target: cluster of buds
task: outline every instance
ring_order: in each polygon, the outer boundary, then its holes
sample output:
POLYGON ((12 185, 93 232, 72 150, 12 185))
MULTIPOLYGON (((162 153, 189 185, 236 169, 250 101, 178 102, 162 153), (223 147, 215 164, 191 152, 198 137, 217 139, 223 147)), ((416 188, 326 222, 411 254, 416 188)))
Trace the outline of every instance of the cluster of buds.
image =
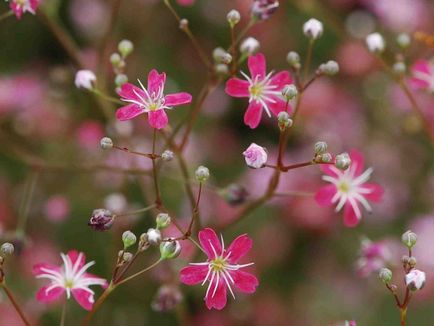
POLYGON ((0 247, 0 284, 4 282, 4 276, 3 265, 6 257, 9 256, 13 255, 15 249, 13 244, 6 242, 7 243, 3 243, 0 247))
POLYGON ((316 72, 317 75, 326 75, 331 76, 336 75, 339 71, 339 65, 336 61, 330 60, 328 62, 321 64, 318 68, 316 72))
POLYGON ((126 62, 126 58, 134 51, 134 46, 132 42, 128 40, 121 40, 118 45, 118 52, 111 54, 110 59, 115 75, 115 83, 117 87, 121 87, 124 83, 128 82, 128 78, 125 73, 126 62))
POLYGON ((280 111, 277 117, 278 125, 279 128, 282 132, 289 128, 293 125, 293 121, 290 117, 287 111, 280 111))
POLYGON ((332 156, 328 151, 327 153, 328 146, 326 142, 322 141, 319 141, 315 143, 314 148, 314 162, 317 163, 330 163, 332 160, 332 156))
POLYGON ((214 66, 216 73, 223 76, 228 74, 229 72, 229 64, 231 64, 232 60, 232 55, 221 47, 216 47, 213 51, 214 66))

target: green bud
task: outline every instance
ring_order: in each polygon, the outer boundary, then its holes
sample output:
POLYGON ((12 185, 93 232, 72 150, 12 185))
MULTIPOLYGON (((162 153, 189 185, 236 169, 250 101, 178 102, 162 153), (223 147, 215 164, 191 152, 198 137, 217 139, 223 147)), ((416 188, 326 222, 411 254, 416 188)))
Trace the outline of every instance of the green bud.
POLYGON ((169 226, 171 222, 171 220, 170 216, 166 213, 159 213, 156 218, 156 225, 157 229, 163 229, 169 226))
POLYGON ((137 240, 136 236, 130 231, 125 231, 122 235, 122 240, 124 245, 124 249, 125 249, 135 244, 137 240))
POLYGON ((125 58, 130 54, 131 54, 134 48, 134 46, 132 42, 128 40, 122 40, 118 45, 118 49, 123 58, 125 58))
POLYGON ((111 138, 107 137, 103 137, 100 141, 100 145, 103 150, 107 150, 113 148, 113 142, 111 138))
POLYGON ((10 243, 6 242, 7 243, 3 243, 0 248, 0 254, 4 256, 12 255, 14 252, 14 245, 10 243))
POLYGON ((328 147, 327 143, 323 141, 318 141, 320 142, 316 142, 314 146, 314 151, 316 155, 325 153, 326 152, 328 147))
POLYGON ((165 241, 160 244, 160 250, 161 258, 164 259, 173 259, 179 256, 179 255, 181 251, 181 246, 179 242, 177 241, 165 241))
POLYGON ((117 74, 115 78, 115 82, 116 86, 118 86, 119 87, 128 82, 128 79, 127 75, 123 74, 117 74))
POLYGON ((113 53, 112 55, 111 53, 110 60, 111 64, 115 67, 116 67, 120 66, 123 60, 122 59, 120 55, 118 54, 120 53, 113 53))
POLYGON ((282 90, 282 94, 285 98, 286 100, 290 100, 297 96, 298 95, 298 91, 296 86, 292 84, 288 84, 290 85, 285 85, 283 89, 282 90))
POLYGON ((227 20, 232 28, 237 24, 238 24, 241 18, 240 13, 236 10, 231 10, 227 15, 227 20))
POLYGON ((402 236, 401 239, 405 246, 406 245, 410 250, 416 244, 417 240, 417 235, 413 232, 411 230, 407 230, 402 236))
POLYGON ((387 284, 391 281, 393 275, 391 270, 387 268, 381 268, 379 272, 379 276, 380 280, 387 284))
POLYGON ((344 170, 348 169, 351 164, 351 159, 348 154, 349 153, 341 153, 343 154, 339 154, 336 156, 335 165, 338 169, 343 170, 344 170))
POLYGON ((280 130, 283 131, 287 128, 292 126, 293 122, 293 121, 289 116, 289 114, 285 111, 280 111, 278 115, 278 125, 280 130))
POLYGON ((402 33, 397 36, 396 41, 399 46, 404 49, 409 47, 410 43, 411 43, 411 39, 409 35, 405 33, 402 33))
POLYGON ((204 182, 209 178, 210 174, 209 170, 207 167, 203 166, 199 166, 196 170, 195 172, 195 176, 198 182, 204 182))

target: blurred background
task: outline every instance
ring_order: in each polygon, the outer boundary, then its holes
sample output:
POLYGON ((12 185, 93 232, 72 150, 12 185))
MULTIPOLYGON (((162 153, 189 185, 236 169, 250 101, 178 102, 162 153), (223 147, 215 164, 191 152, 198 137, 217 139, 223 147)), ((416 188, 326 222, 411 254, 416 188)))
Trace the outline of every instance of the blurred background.
MULTIPOLYGON (((406 250, 399 241, 402 233, 410 228, 420 236, 414 251, 419 267, 427 273, 427 286, 413 297, 409 310, 409 325, 434 325, 434 244, 434 155, 432 143, 406 97, 375 57, 365 49, 364 37, 377 30, 385 37, 388 50, 384 57, 392 64, 399 49, 395 41, 399 33, 433 32, 434 2, 427 0, 293 0, 280 2, 280 7, 271 18, 255 25, 248 33, 260 42, 269 70, 290 69, 285 59, 288 51, 297 51, 304 62, 309 41, 302 33, 302 24, 313 16, 324 23, 324 34, 315 44, 312 60, 312 73, 320 63, 333 59, 340 64, 340 73, 332 78, 322 77, 307 90, 285 156, 286 163, 297 163, 311 159, 315 141, 326 141, 334 154, 356 148, 365 155, 366 165, 375 168, 372 180, 385 188, 383 202, 374 205, 372 215, 365 212, 361 224, 352 230, 344 227, 341 213, 317 205, 312 195, 324 184, 318 166, 287 172, 281 179, 278 192, 301 192, 273 200, 223 233, 227 243, 239 234, 246 233, 254 239, 254 247, 246 261, 255 261, 254 272, 261 281, 257 293, 248 296, 240 294, 222 311, 208 311, 203 303, 204 287, 179 285, 178 271, 191 260, 193 248, 185 242, 181 257, 118 289, 97 313, 94 325, 311 325, 343 325, 343 321, 355 319, 359 325, 399 325, 399 314, 392 297, 378 279, 376 270, 384 265, 394 269, 396 283, 403 289, 400 259, 406 250), (373 242, 382 248, 374 258, 365 252, 373 242), (181 303, 171 308, 167 301, 181 298, 181 303), (157 295, 161 286, 171 286, 163 295, 157 295)), ((122 39, 130 39, 136 48, 127 60, 125 71, 130 81, 145 80, 150 68, 168 73, 167 92, 188 91, 196 98, 207 79, 206 70, 177 22, 160 0, 120 0, 113 31, 107 36, 113 3, 101 0, 43 0, 36 16, 26 13, 20 21, 11 16, 0 23, 0 240, 14 242, 17 253, 6 265, 7 281, 32 321, 38 325, 58 325, 62 304, 45 305, 35 301, 35 293, 42 284, 31 275, 32 265, 39 262, 61 263, 59 253, 74 249, 85 252, 89 260, 96 260, 93 273, 109 279, 123 230, 131 229, 138 235, 154 225, 154 212, 120 219, 109 232, 97 233, 87 226, 92 210, 103 207, 119 213, 141 208, 153 201, 152 179, 143 173, 122 173, 120 169, 150 170, 150 161, 118 151, 101 151, 99 140, 109 135, 117 145, 150 153, 152 134, 144 118, 120 123, 113 118, 116 106, 74 86, 74 75, 78 68, 54 34, 59 26, 71 37, 62 41, 77 45, 82 65, 105 77, 97 82, 117 98, 109 57, 122 39)), ((207 165, 212 174, 200 205, 203 226, 229 222, 241 208, 228 203, 222 193, 232 182, 244 186, 249 192, 248 200, 261 196, 272 170, 248 170, 241 153, 252 142, 267 147, 273 161, 277 153, 278 131, 275 119, 264 118, 259 128, 252 130, 242 123, 247 100, 228 97, 222 82, 206 100, 185 151, 189 171, 193 173, 198 165, 207 165)), ((188 19, 190 28, 211 58, 213 48, 230 46, 230 32, 225 18, 229 10, 236 9, 242 14, 239 30, 249 22, 251 0, 180 0, 172 3, 181 16, 188 19)), ((164 201, 184 225, 189 223, 190 209, 177 162, 164 164, 160 174, 164 201)), ((418 59, 430 59, 433 48, 413 39, 404 56, 408 67, 418 59)), ((431 93, 413 90, 429 126, 434 131, 434 97, 431 93)), ((15 312, 5 297, 0 293, 0 325, 20 325, 15 312)), ((71 300, 68 306, 67 325, 74 325, 86 312, 71 300)), ((175 125, 190 114, 191 106, 182 106, 170 112, 170 121, 175 125)), ((137 265, 146 266, 158 256, 158 250, 148 250, 137 265)), ((8 11, 8 4, 1 2, 0 13, 8 11)), ((164 150, 164 142, 158 142, 159 151, 164 150)))

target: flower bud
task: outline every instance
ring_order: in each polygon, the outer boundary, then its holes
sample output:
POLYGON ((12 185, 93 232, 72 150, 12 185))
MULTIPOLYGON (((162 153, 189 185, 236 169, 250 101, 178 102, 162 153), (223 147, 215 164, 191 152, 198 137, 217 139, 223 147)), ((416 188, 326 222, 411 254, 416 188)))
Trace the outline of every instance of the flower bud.
POLYGON ((118 49, 123 58, 125 58, 130 54, 131 54, 134 48, 134 46, 132 42, 128 40, 122 40, 118 45, 118 49))
POLYGON ((287 86, 286 84, 282 90, 282 95, 284 96, 286 100, 290 100, 297 96, 298 95, 298 91, 296 86, 293 84, 288 84, 287 86))
POLYGON ((322 141, 319 141, 315 143, 314 148, 314 152, 316 155, 325 153, 327 150, 328 146, 326 142, 322 141))
POLYGON ((178 257, 181 251, 181 246, 179 242, 180 241, 165 241, 160 244, 160 250, 161 258, 164 259, 173 259, 178 257))
POLYGON ((132 260, 133 256, 133 254, 129 252, 123 252, 122 259, 123 263, 126 263, 132 260))
POLYGON ((404 265, 408 264, 410 257, 406 255, 403 255, 401 259, 401 261, 404 265))
POLYGON ((243 153, 245 160, 246 164, 251 168, 252 168, 256 169, 261 168, 266 164, 268 157, 268 155, 266 149, 254 143, 252 143, 243 153))
POLYGON ((105 150, 113 148, 113 142, 111 138, 107 137, 103 137, 100 141, 100 145, 103 150, 105 150))
POLYGON ((416 244, 417 240, 417 235, 413 232, 411 230, 408 230, 402 235, 401 239, 404 244, 405 245, 410 249, 416 244))
POLYGON ((332 160, 332 155, 329 153, 323 153, 319 155, 318 154, 321 163, 330 163, 332 160))
POLYGON ((326 63, 321 64, 318 69, 318 73, 330 76, 337 74, 339 71, 339 66, 337 62, 335 61, 331 60, 326 63))
POLYGON ((216 73, 221 76, 225 76, 229 74, 229 68, 226 64, 220 63, 218 65, 217 63, 214 67, 216 73))
POLYGON ((88 223, 88 227, 89 225, 93 230, 100 231, 104 231, 109 230, 112 226, 114 222, 115 215, 113 215, 111 211, 106 209, 100 208, 101 209, 97 209, 93 210, 91 217, 88 223))
POLYGON ((85 89, 92 90, 96 81, 96 77, 94 73, 90 70, 78 70, 75 76, 75 86, 78 88, 83 88, 85 89))
POLYGON ((148 237, 147 233, 143 233, 140 235, 138 249, 139 251, 143 251, 149 248, 150 244, 149 245, 148 237))
POLYGON ((426 278, 426 274, 423 272, 419 270, 415 269, 412 269, 405 277, 405 282, 408 288, 413 291, 419 290, 423 288, 425 284, 426 278))
POLYGON ((195 176, 197 180, 197 181, 201 182, 205 182, 209 177, 210 175, 209 170, 207 167, 203 166, 199 166, 196 170, 195 172, 195 176))
POLYGON ((213 53, 213 57, 215 61, 215 62, 220 63, 226 64, 230 64, 232 60, 232 56, 226 51, 222 48, 220 47, 218 47, 214 49, 213 53))
POLYGON ((366 38, 366 43, 369 51, 373 53, 382 53, 385 49, 385 42, 381 34, 377 33, 371 33, 373 34, 369 34, 366 38))
POLYGON ((405 74, 406 70, 406 66, 404 62, 396 62, 395 64, 394 62, 393 68, 392 66, 393 71, 397 76, 401 76, 405 74))
POLYGON ((417 259, 414 257, 409 257, 408 264, 411 267, 409 268, 413 268, 415 267, 417 263, 417 259))
POLYGON ((278 8, 279 6, 279 1, 277 0, 254 0, 251 9, 251 14, 254 19, 259 20, 265 20, 269 18, 278 8))
POLYGON ((224 198, 230 205, 235 206, 244 203, 246 199, 249 194, 247 190, 242 186, 237 184, 230 184, 227 188, 222 191, 221 193, 224 198))
POLYGON ((124 249, 125 249, 135 244, 137 240, 135 234, 130 231, 125 231, 122 235, 122 240, 124 245, 124 249))
POLYGON ((240 47, 240 52, 243 54, 247 55, 251 55, 255 53, 259 50, 260 46, 260 44, 258 40, 252 37, 249 37, 247 38, 241 42, 240 47))
POLYGON ((127 75, 123 74, 117 74, 115 78, 115 82, 116 86, 118 86, 119 87, 128 82, 128 78, 127 75))
POLYGON ((166 162, 170 161, 174 158, 174 154, 173 152, 169 150, 165 150, 161 155, 161 159, 166 162))
POLYGON ((227 15, 227 20, 232 28, 237 24, 238 24, 241 18, 240 13, 236 10, 231 10, 227 15))
POLYGON ((308 20, 308 21, 304 23, 303 27, 303 31, 306 36, 312 40, 314 40, 318 38, 322 35, 323 31, 323 25, 319 20, 312 18, 308 20))
POLYGON ((185 30, 188 26, 189 25, 189 21, 187 19, 183 18, 184 19, 181 19, 179 23, 179 27, 181 30, 185 30))
POLYGON ((171 311, 181 302, 183 297, 181 292, 177 286, 171 285, 164 285, 159 288, 156 296, 153 300, 151 304, 152 309, 159 312, 166 312, 171 311))
POLYGON ((121 56, 117 53, 112 53, 110 57, 110 61, 113 67, 117 67, 121 66, 123 61, 121 56))
POLYGON ((288 112, 284 111, 280 111, 277 117, 278 119, 278 125, 280 130, 283 131, 287 129, 285 128, 291 127, 293 123, 293 121, 289 116, 288 112))
POLYGON ((13 254, 15 249, 13 244, 8 242, 4 243, 3 243, 0 248, 0 254, 3 256, 9 256, 13 254))
POLYGON ((335 161, 335 165, 338 169, 343 170, 344 170, 348 169, 351 164, 351 159, 348 153, 337 154, 335 161))
POLYGON ((147 235, 149 244, 153 245, 155 246, 160 244, 162 239, 161 233, 158 229, 150 228, 149 230, 148 228, 147 235))
POLYGON ((379 272, 379 276, 380 280, 387 284, 391 281, 393 275, 391 270, 387 268, 381 268, 379 272))
POLYGON ((156 218, 156 225, 157 229, 163 229, 169 226, 171 222, 171 220, 170 216, 166 213, 159 213, 156 218))
POLYGON ((409 35, 405 33, 402 33, 397 36, 396 41, 399 46, 404 49, 409 47, 410 43, 411 43, 411 39, 409 35))

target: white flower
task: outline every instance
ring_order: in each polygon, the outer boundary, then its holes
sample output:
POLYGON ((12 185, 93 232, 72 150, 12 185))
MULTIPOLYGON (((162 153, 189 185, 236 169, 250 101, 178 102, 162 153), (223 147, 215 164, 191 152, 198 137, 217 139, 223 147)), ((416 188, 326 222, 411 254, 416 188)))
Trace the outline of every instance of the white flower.
POLYGON ((423 272, 419 270, 415 269, 412 269, 405 277, 405 281, 407 286, 410 290, 414 291, 422 289, 425 283, 426 279, 426 274, 423 272))
POLYGON ((84 88, 89 90, 93 89, 94 84, 96 81, 96 77, 94 73, 90 70, 80 70, 76 72, 75 81, 75 86, 78 88, 84 88))
POLYGON ((312 18, 305 22, 303 26, 303 31, 306 36, 312 39, 316 39, 320 37, 322 35, 323 31, 323 25, 319 20, 312 18))
POLYGON ((369 34, 366 38, 366 43, 369 51, 375 53, 380 53, 384 51, 385 49, 385 42, 381 34, 377 33, 371 33, 373 34, 369 34))
POLYGON ((266 149, 254 143, 252 143, 243 153, 247 165, 252 168, 256 169, 261 168, 266 164, 268 157, 266 149))
POLYGON ((250 55, 255 53, 259 50, 260 46, 260 44, 258 40, 252 37, 248 37, 241 43, 240 48, 240 52, 245 54, 250 55))

